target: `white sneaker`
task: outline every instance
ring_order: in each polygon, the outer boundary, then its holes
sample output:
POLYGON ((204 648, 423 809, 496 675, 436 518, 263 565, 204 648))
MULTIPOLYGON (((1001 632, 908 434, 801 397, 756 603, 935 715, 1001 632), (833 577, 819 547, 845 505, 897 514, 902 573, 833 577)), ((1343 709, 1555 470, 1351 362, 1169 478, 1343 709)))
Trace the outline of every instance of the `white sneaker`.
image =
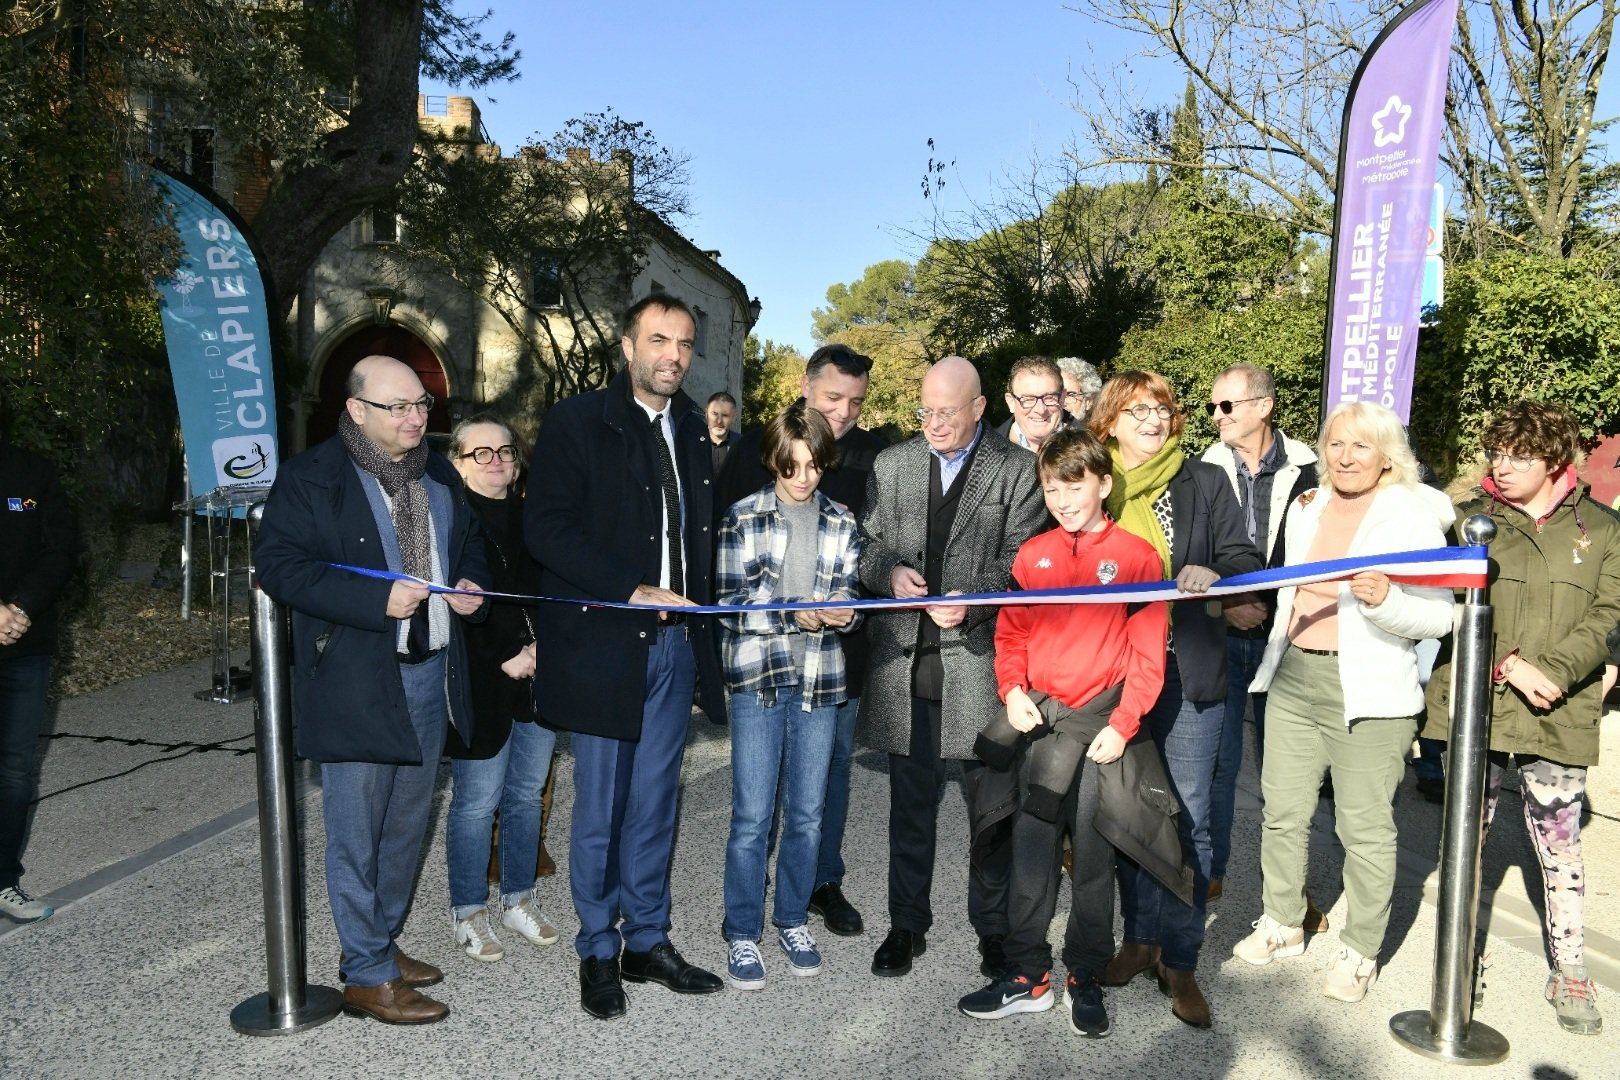
POLYGON ((1343 1001, 1352 1003, 1361 1001, 1378 977, 1376 959, 1364 957, 1351 947, 1344 946, 1329 972, 1323 986, 1323 995, 1343 1001))
POLYGON ((1286 927, 1268 915, 1264 914, 1252 923, 1254 931, 1236 944, 1232 950, 1234 956, 1256 966, 1268 965, 1274 958, 1297 956, 1305 951, 1305 935, 1302 927, 1286 927))
POLYGON ((504 949, 490 923, 488 908, 478 910, 467 918, 455 921, 454 930, 455 941, 474 959, 483 962, 496 962, 504 957, 504 949))
POLYGON ((1596 1035, 1602 1031, 1602 1019, 1595 1003, 1595 989, 1584 965, 1564 965, 1550 972, 1545 991, 1546 998, 1554 1005, 1559 1024, 1571 1033, 1596 1035))
POLYGON ((559 938, 559 931, 543 914, 538 900, 529 897, 517 904, 506 907, 501 918, 502 925, 515 931, 531 943, 544 946, 555 943, 559 938))
POLYGON ((0 889, 0 912, 19 922, 34 922, 48 918, 55 912, 53 907, 31 897, 19 885, 0 889))

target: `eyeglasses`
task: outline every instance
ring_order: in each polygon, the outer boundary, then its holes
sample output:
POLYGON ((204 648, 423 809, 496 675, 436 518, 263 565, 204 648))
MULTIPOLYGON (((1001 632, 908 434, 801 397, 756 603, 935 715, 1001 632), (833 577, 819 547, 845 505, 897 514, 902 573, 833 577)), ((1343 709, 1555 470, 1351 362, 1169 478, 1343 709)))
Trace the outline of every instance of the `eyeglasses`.
POLYGON ((1121 413, 1127 413, 1138 421, 1144 421, 1156 415, 1160 420, 1170 420, 1175 412, 1170 406, 1161 404, 1153 407, 1144 403, 1121 410, 1121 413))
POLYGON ((1264 400, 1265 396, 1223 401, 1206 403, 1205 408, 1209 416, 1213 417, 1218 410, 1225 415, 1231 415, 1236 406, 1243 403, 1264 400))
POLYGON ((1527 472, 1539 458, 1532 456, 1513 455, 1503 450, 1487 450, 1485 454, 1488 464, 1493 468, 1506 461, 1513 471, 1521 473, 1527 472))
POLYGON ((955 418, 967 406, 955 406, 957 407, 935 409, 927 407, 920 407, 915 410, 915 415, 926 424, 937 418, 943 422, 948 422, 955 418))
POLYGON ((1069 390, 1065 392, 1063 396, 1065 401, 1073 401, 1092 398, 1095 394, 1082 391, 1069 390))
POLYGON ((486 465, 492 462, 497 457, 503 462, 515 462, 516 450, 512 445, 506 444, 496 448, 481 446, 459 455, 460 459, 472 458, 478 465, 486 465))
POLYGON ((388 404, 384 404, 360 398, 354 398, 368 406, 388 412, 390 416, 396 419, 403 419, 414 412, 426 417, 435 403, 432 394, 425 394, 422 398, 412 402, 399 402, 388 404))
POLYGON ((1020 408, 1027 411, 1034 408, 1037 403, 1043 404, 1049 408, 1055 408, 1061 405, 1064 396, 1058 393, 1042 395, 1010 395, 1020 408))

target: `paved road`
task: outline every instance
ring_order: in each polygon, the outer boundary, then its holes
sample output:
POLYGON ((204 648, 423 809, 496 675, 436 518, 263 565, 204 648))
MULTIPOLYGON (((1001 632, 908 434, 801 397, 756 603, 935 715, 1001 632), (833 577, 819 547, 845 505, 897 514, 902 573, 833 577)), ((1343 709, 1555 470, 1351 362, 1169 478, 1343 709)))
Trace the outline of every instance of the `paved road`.
MULTIPOLYGON (((235 752, 251 743, 252 705, 210 705, 190 698, 209 679, 202 663, 65 702, 47 744, 26 885, 60 903, 54 919, 24 928, 0 921, 0 1070, 10 1078, 412 1075, 416 1077, 642 1075, 672 1077, 978 1077, 1071 1074, 1076 1068, 1119 1070, 1122 1076, 1434 1078, 1454 1071, 1415 1056, 1389 1038, 1387 1019, 1398 1010, 1427 1007, 1433 944, 1432 876, 1437 811, 1405 786, 1398 807, 1404 848, 1387 963, 1373 994, 1354 1007, 1320 998, 1317 986, 1337 938, 1330 930, 1299 958, 1256 970, 1228 957, 1258 911, 1258 808, 1251 774, 1241 795, 1233 872, 1212 912, 1201 978, 1215 1008, 1216 1029, 1200 1033, 1178 1023, 1151 983, 1109 992, 1115 1035, 1093 1044, 1071 1034, 1061 1011, 981 1023, 958 1015, 954 1000, 979 984, 972 933, 965 922, 964 810, 955 790, 943 800, 936 907, 941 919, 911 977, 877 981, 867 968, 882 931, 887 781, 878 755, 862 755, 856 769, 846 888, 875 927, 859 940, 820 935, 827 962, 820 978, 792 980, 778 962, 766 991, 687 1000, 657 988, 631 987, 631 1014, 612 1025, 590 1021, 577 1007, 576 963, 567 941, 545 950, 510 941, 506 961, 486 966, 461 955, 450 941, 442 834, 443 792, 406 947, 448 970, 441 994, 454 1010, 445 1024, 404 1030, 342 1017, 300 1036, 250 1040, 229 1030, 229 1009, 265 987, 252 756, 235 752)), ((1509 799, 1485 870, 1493 965, 1480 1018, 1510 1038, 1513 1056, 1482 1075, 1546 1079, 1620 1077, 1620 1033, 1585 1039, 1561 1033, 1540 994, 1545 967, 1525 885, 1537 872, 1509 799)), ((724 730, 693 719, 674 872, 674 940, 692 960, 721 966, 720 885, 729 808, 729 749, 724 730)), ((1620 1025, 1620 949, 1611 935, 1620 932, 1620 769, 1593 771, 1594 811, 1584 839, 1591 873, 1589 954, 1612 1025, 1620 1025)), ((337 949, 320 875, 320 799, 299 802, 312 980, 333 984, 337 949)), ((1328 803, 1313 848, 1311 892, 1339 924, 1344 914, 1328 803)), ((564 877, 542 881, 540 896, 565 933, 574 926, 564 877)), ((566 836, 572 785, 566 756, 556 802, 556 837, 566 836)), ((1609 761, 1620 761, 1620 716, 1610 715, 1604 734, 1609 761)))

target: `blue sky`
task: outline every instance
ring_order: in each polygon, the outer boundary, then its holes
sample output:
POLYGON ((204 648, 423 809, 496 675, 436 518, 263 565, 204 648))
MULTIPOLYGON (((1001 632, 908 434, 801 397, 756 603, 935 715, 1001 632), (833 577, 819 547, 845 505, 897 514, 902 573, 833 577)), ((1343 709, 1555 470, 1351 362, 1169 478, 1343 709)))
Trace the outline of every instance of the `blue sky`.
MULTIPOLYGON (((919 253, 898 231, 924 225, 932 207, 919 194, 930 139, 957 168, 947 175, 947 197, 961 184, 984 193, 1004 170, 1028 163, 1032 152, 1055 153, 1071 139, 1078 118, 1069 106, 1069 72, 1092 64, 1092 48, 1112 62, 1133 46, 1127 38, 1107 50, 1096 26, 1052 0, 1013 0, 995 5, 954 0, 796 3, 652 3, 624 0, 608 5, 472 0, 464 9, 493 8, 492 27, 512 29, 523 54, 518 83, 468 92, 478 101, 488 133, 508 154, 533 135, 550 136, 569 118, 610 106, 627 119, 645 121, 662 144, 690 155, 692 217, 676 223, 699 247, 720 249, 722 262, 764 305, 757 334, 809 351, 811 313, 832 283, 853 281, 872 262, 919 253)), ((1178 97, 1182 83, 1174 74, 1152 90, 1156 102, 1178 97)))
MULTIPOLYGON (((832 283, 853 281, 874 261, 920 254, 905 231, 925 229, 933 207, 919 194, 931 139, 954 169, 947 173, 946 207, 960 207, 963 192, 987 196, 1001 176, 1026 171, 1032 155, 1053 156, 1073 141, 1080 127, 1068 78, 1129 63, 1144 105, 1174 104, 1184 88, 1184 76, 1168 65, 1133 60, 1145 40, 1094 24, 1055 0, 928 0, 840 0, 745 3, 729 0, 664 3, 560 4, 521 0, 464 0, 463 10, 493 9, 489 27, 514 31, 523 55, 519 82, 473 92, 490 135, 509 154, 532 137, 548 137, 570 118, 611 107, 625 119, 644 121, 662 144, 690 156, 691 217, 674 223, 702 248, 721 250, 721 261, 764 305, 756 334, 807 351, 813 346, 809 318, 832 283)), ((1614 114, 1615 81, 1607 80, 1598 115, 1614 114)))

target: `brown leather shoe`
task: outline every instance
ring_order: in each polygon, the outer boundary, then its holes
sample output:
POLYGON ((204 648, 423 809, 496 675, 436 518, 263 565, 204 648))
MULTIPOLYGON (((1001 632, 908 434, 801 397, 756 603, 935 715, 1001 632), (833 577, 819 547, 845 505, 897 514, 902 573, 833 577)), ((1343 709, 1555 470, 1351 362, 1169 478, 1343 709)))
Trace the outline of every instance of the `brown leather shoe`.
POLYGON ((1107 963, 1100 981, 1106 986, 1123 986, 1129 983, 1136 975, 1153 967, 1159 960, 1161 946, 1126 942, 1122 945, 1118 954, 1107 963))
POLYGON ((1307 893, 1306 898, 1307 910, 1301 924, 1305 931, 1313 933, 1320 933, 1328 930, 1330 926, 1328 915, 1317 908, 1307 893))
POLYGON ((555 875, 557 871, 557 866, 552 856, 546 849, 543 838, 537 851, 537 867, 536 871, 537 877, 550 877, 555 875))
POLYGON ((345 986, 343 1011, 349 1015, 372 1018, 384 1023, 400 1025, 416 1025, 433 1023, 445 1019, 450 1011, 447 1005, 424 995, 405 983, 403 979, 395 979, 373 987, 345 986))
POLYGON ((1212 1027, 1211 1011, 1207 1000, 1198 986, 1193 972, 1167 968, 1160 962, 1156 971, 1159 989, 1171 999, 1172 1013, 1180 1020, 1188 1025, 1203 1029, 1212 1027))
POLYGON ((1217 899, 1223 894, 1223 879, 1219 878, 1211 878, 1208 883, 1206 894, 1206 903, 1217 899))
POLYGON ((400 970, 402 983, 411 988, 423 988, 440 983, 444 977, 442 970, 432 965, 408 956, 396 945, 393 956, 400 970))

